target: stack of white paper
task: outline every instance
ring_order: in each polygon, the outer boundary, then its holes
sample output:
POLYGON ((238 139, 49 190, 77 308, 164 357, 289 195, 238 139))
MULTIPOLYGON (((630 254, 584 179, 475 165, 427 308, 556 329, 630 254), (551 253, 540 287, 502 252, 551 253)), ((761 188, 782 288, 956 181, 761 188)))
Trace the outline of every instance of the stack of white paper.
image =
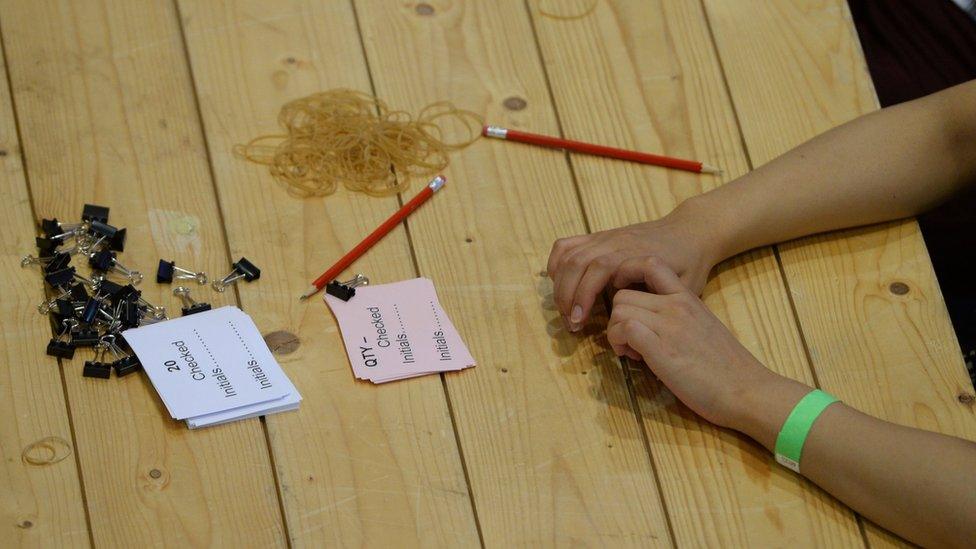
POLYGON ((250 317, 236 307, 228 306, 217 309, 128 330, 122 334, 140 360, 152 383, 173 419, 185 420, 189 428, 204 427, 298 408, 301 396, 277 363, 250 317))
POLYGON ((432 281, 426 278, 418 278, 389 284, 356 287, 356 293, 348 302, 326 294, 325 299, 337 318, 347 352, 356 378, 381 383, 441 372, 455 371, 474 366, 475 362, 454 326, 439 302, 432 281))

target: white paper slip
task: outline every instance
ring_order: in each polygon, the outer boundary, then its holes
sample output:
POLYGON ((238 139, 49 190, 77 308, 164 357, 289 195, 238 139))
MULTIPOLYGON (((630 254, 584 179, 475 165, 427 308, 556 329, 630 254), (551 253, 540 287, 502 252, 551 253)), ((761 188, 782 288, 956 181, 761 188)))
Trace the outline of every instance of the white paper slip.
POLYGON ((198 420, 201 425, 232 420, 250 414, 261 414, 267 408, 280 407, 286 396, 292 395, 295 403, 301 398, 275 360, 252 320, 235 306, 216 309, 125 331, 122 335, 135 352, 154 386, 173 418, 198 420))
POLYGON ((250 406, 246 406, 228 411, 185 419, 187 426, 192 429, 217 425, 233 421, 298 409, 301 398, 296 390, 280 399, 250 406))

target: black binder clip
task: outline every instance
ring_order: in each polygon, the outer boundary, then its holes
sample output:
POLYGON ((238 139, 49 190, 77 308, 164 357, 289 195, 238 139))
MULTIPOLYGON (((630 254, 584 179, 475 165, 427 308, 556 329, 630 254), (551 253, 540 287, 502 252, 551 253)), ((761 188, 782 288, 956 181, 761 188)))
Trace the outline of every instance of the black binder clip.
POLYGON ((46 348, 46 354, 53 357, 69 359, 73 358, 75 346, 71 339, 72 329, 78 325, 77 320, 69 318, 70 319, 64 319, 61 323, 62 328, 56 336, 51 339, 46 348))
POLYGON ((65 224, 60 222, 56 217, 52 219, 42 219, 41 225, 41 229, 45 237, 53 241, 62 242, 69 238, 75 237, 87 231, 91 225, 86 221, 65 224))
POLYGON ((87 301, 81 314, 81 321, 89 326, 94 322, 103 306, 105 298, 100 295, 102 294, 96 294, 87 301))
POLYGON ((326 287, 326 293, 344 301, 349 301, 355 294, 355 288, 369 284, 369 280, 364 274, 358 274, 352 279, 345 282, 339 282, 336 280, 329 282, 326 287))
POLYGON ((112 371, 111 363, 106 363, 98 361, 85 361, 83 369, 83 376, 102 379, 109 379, 111 375, 111 369, 112 371))
POLYGON ((71 330, 71 340, 75 347, 90 347, 94 346, 98 343, 99 337, 98 331, 87 327, 78 326, 71 330))
POLYGON ((115 252, 109 249, 103 249, 92 254, 89 258, 89 263, 93 269, 103 272, 114 271, 119 273, 128 279, 131 284, 137 285, 142 281, 143 277, 142 273, 136 270, 129 269, 119 263, 115 252))
POLYGON ((67 268, 49 273, 45 274, 45 280, 51 287, 56 289, 65 287, 75 280, 76 271, 74 267, 67 267, 67 268))
POLYGON ((181 299, 183 303, 182 312, 183 316, 185 316, 211 310, 211 306, 209 303, 197 302, 190 296, 190 289, 186 287, 180 286, 173 289, 173 294, 181 299))
POLYGON ((87 301, 89 295, 84 284, 79 282, 71 286, 70 291, 70 297, 72 301, 87 301))
POLYGON ((141 364, 137 357, 129 354, 122 346, 129 347, 122 339, 122 345, 119 344, 120 337, 110 333, 102 337, 101 342, 112 354, 115 359, 114 361, 102 364, 108 366, 115 371, 117 377, 123 377, 141 369, 141 364))
POLYGON ((123 377, 140 370, 142 367, 141 363, 135 355, 126 355, 113 362, 112 366, 116 373, 116 377, 123 377))
POLYGON ((108 363, 103 361, 104 356, 110 347, 104 340, 100 339, 94 346, 94 353, 93 360, 85 361, 83 369, 83 376, 88 377, 104 379, 110 378, 112 369, 112 363, 108 363))
POLYGON ((261 273, 259 268, 242 256, 239 261, 233 264, 233 270, 228 275, 221 279, 213 281, 212 286, 214 290, 221 293, 225 291, 228 286, 237 282, 238 280, 243 279, 247 282, 251 282, 260 278, 261 273))
POLYGON ((160 258, 158 266, 156 278, 157 283, 172 283, 174 279, 183 280, 194 280, 201 285, 207 284, 208 280, 208 275, 204 272, 195 272, 185 269, 176 266, 175 261, 167 261, 160 258))
POLYGON ((63 244, 63 241, 57 239, 44 237, 36 237, 35 240, 36 247, 38 248, 40 257, 49 257, 55 252, 57 248, 63 244))
POLYGON ((55 252, 48 258, 44 258, 46 263, 43 267, 43 272, 48 273, 55 272, 67 268, 71 261, 71 257, 68 253, 62 252, 55 252))
POLYGON ((90 232, 102 241, 107 240, 110 250, 120 252, 124 251, 127 228, 120 229, 101 221, 92 221, 90 225, 90 232))
POLYGON ((76 319, 78 315, 78 312, 74 302, 65 298, 60 299, 56 299, 54 308, 51 309, 57 319, 63 320, 72 319, 76 319))
POLYGON ((48 274, 65 269, 69 266, 71 259, 71 255, 64 251, 52 249, 49 254, 37 257, 30 255, 23 256, 21 260, 21 267, 27 267, 33 265, 41 265, 43 273, 48 274))
POLYGON ((92 222, 97 221, 103 223, 108 223, 109 213, 109 208, 102 206, 90 204, 84 204, 83 208, 82 217, 82 221, 92 222))
POLYGON ((118 305, 125 302, 137 302, 141 297, 141 291, 137 290, 133 285, 129 284, 123 286, 107 280, 103 280, 99 287, 99 292, 105 295, 111 301, 113 305, 118 305))
POLYGON ((50 218, 52 219, 43 218, 40 224, 41 229, 42 233, 48 236, 54 235, 62 232, 61 224, 57 218, 50 218))
POLYGON ((120 304, 121 306, 119 320, 120 320, 122 329, 134 328, 139 326, 141 322, 143 314, 141 309, 135 300, 127 300, 120 304))

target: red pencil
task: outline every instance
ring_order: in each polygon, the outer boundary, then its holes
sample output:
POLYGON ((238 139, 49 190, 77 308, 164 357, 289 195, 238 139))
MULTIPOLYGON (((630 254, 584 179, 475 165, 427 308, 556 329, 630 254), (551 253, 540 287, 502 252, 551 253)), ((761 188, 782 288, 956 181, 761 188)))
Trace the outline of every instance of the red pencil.
POLYGON ((708 173, 715 174, 722 173, 720 169, 705 164, 701 162, 627 150, 600 145, 530 133, 494 126, 485 126, 482 131, 484 136, 502 139, 553 148, 559 148, 571 151, 659 166, 667 167, 699 173, 708 173))
POLYGON ((323 274, 317 278, 305 293, 299 299, 304 300, 318 292, 342 272, 425 202, 446 183, 446 178, 439 174, 421 191, 389 218, 385 221, 323 274))

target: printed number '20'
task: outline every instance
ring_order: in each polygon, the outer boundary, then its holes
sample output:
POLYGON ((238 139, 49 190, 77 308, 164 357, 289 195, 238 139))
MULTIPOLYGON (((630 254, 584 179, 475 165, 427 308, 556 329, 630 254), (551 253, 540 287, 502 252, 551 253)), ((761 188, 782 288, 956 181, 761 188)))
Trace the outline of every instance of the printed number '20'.
POLYGON ((168 371, 172 372, 176 371, 180 371, 180 368, 176 361, 172 360, 168 360, 164 362, 164 366, 166 366, 168 371))

